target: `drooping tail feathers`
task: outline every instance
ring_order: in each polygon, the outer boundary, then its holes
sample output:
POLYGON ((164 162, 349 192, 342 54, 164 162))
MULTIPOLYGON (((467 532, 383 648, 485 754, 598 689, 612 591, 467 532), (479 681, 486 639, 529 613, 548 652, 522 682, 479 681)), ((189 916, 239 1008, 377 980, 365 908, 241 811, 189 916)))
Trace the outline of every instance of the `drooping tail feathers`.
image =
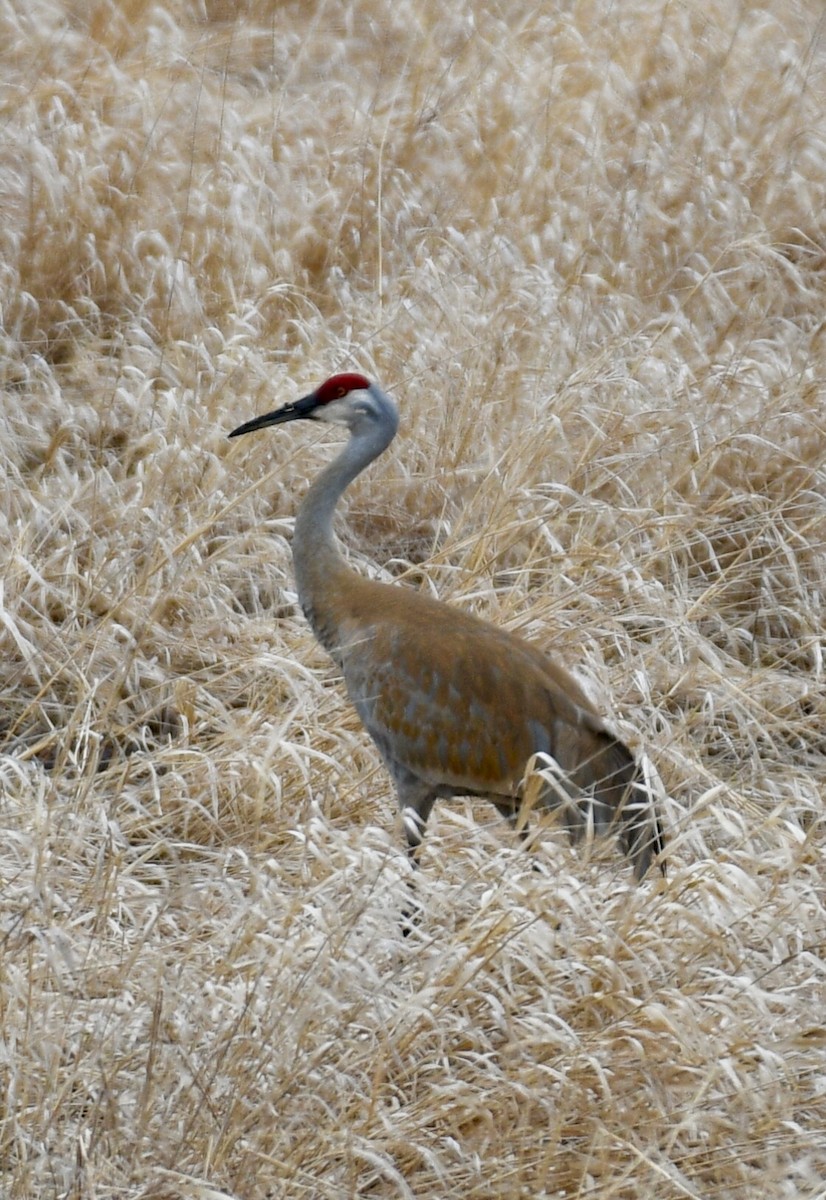
POLYGON ((588 754, 582 758, 583 740, 578 741, 575 756, 566 754, 564 744, 557 746, 562 752, 556 766, 564 766, 566 758, 577 763, 561 780, 555 771, 540 770, 546 785, 538 802, 541 807, 564 807, 565 820, 572 842, 578 842, 589 825, 600 835, 616 832, 622 849, 633 865, 635 878, 641 882, 656 859, 662 874, 666 875, 665 840, 655 797, 646 780, 645 773, 625 744, 604 729, 590 731, 588 754))
POLYGON ((657 808, 656 799, 646 781, 642 768, 638 765, 617 815, 620 824, 619 837, 621 847, 633 864, 635 877, 639 882, 645 877, 655 859, 664 877, 667 869, 664 832, 657 808))
POLYGON ((621 848, 633 864, 635 879, 642 881, 656 858, 662 874, 666 875, 665 841, 655 797, 647 782, 642 768, 625 744, 607 732, 600 734, 601 745, 590 763, 592 777, 588 789, 593 798, 595 828, 607 831, 613 828, 617 833, 621 848))

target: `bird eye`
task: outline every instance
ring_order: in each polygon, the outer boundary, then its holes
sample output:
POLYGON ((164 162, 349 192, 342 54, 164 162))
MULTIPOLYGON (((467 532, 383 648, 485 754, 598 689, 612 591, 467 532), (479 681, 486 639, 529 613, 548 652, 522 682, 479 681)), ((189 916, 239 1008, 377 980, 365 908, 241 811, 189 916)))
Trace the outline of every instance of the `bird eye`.
POLYGON ((335 394, 335 398, 340 398, 344 397, 347 393, 347 389, 343 386, 339 386, 336 390, 335 394))

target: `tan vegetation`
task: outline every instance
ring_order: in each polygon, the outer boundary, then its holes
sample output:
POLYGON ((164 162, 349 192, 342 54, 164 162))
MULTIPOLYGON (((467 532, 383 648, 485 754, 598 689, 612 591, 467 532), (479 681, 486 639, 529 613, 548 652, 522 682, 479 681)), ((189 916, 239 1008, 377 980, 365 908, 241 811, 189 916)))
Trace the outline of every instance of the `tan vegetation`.
POLYGON ((826 1166, 824 579, 826 575, 826 89, 822 5, 816 0, 656 0, 220 2, 0 2, 0 241, 2 496, 0 826, 0 1192, 4 1198, 527 1197, 823 1197, 826 1166), (422 873, 423 924, 408 940, 399 936, 407 873, 388 778, 295 605, 289 548, 292 517, 308 480, 334 451, 331 434, 296 427, 229 444, 228 429, 352 367, 377 377, 401 404, 402 436, 355 488, 340 529, 359 568, 428 590, 537 639, 573 663, 630 744, 651 758, 666 793, 670 878, 636 887, 614 843, 579 854, 550 826, 538 851, 541 875, 488 805, 441 804, 431 820, 422 873))

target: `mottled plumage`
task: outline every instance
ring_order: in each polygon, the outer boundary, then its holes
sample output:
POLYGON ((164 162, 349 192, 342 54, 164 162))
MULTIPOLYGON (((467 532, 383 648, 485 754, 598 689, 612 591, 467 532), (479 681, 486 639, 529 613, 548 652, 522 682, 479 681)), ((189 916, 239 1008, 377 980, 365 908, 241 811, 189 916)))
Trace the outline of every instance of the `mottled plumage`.
POLYGON ((315 634, 340 667, 350 697, 394 780, 411 856, 415 863, 427 819, 436 799, 462 794, 488 798, 502 814, 515 821, 521 801, 520 784, 531 756, 539 752, 552 756, 567 775, 561 787, 546 786, 539 804, 554 808, 567 793, 566 820, 575 839, 591 816, 598 831, 614 826, 640 880, 656 856, 664 872, 663 836, 654 805, 631 753, 608 729, 576 680, 539 648, 468 613, 406 588, 367 580, 345 565, 331 529, 335 504, 352 479, 387 447, 397 431, 397 412, 389 398, 361 375, 336 375, 303 400, 239 426, 230 436, 295 419, 323 420, 347 425, 352 437, 345 448, 312 485, 297 517, 293 548, 300 602, 315 634))

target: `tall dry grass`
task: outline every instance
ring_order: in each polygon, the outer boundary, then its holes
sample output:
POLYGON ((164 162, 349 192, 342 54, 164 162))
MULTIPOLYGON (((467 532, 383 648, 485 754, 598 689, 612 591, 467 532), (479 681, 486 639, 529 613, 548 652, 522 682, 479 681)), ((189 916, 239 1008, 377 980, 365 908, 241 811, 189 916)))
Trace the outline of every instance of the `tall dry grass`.
POLYGON ((651 0, 513 3, 363 0, 302 3, 0 2, 0 303, 2 307, 2 756, 0 760, 0 1192, 11 1200, 40 1198, 303 1197, 823 1197, 826 1174, 824 722, 826 122, 822 6, 814 1, 651 0), (491 809, 442 804, 431 823, 422 878, 423 924, 405 942, 396 921, 407 880, 387 777, 296 608, 289 554, 292 515, 309 479, 333 451, 327 437, 280 431, 234 448, 225 435, 240 420, 293 398, 342 366, 368 371, 399 398, 404 430, 391 451, 354 489, 341 532, 358 566, 428 590, 538 639, 571 663, 662 779, 671 840, 669 881, 636 889, 613 846, 579 856, 549 829, 536 873, 491 809))

